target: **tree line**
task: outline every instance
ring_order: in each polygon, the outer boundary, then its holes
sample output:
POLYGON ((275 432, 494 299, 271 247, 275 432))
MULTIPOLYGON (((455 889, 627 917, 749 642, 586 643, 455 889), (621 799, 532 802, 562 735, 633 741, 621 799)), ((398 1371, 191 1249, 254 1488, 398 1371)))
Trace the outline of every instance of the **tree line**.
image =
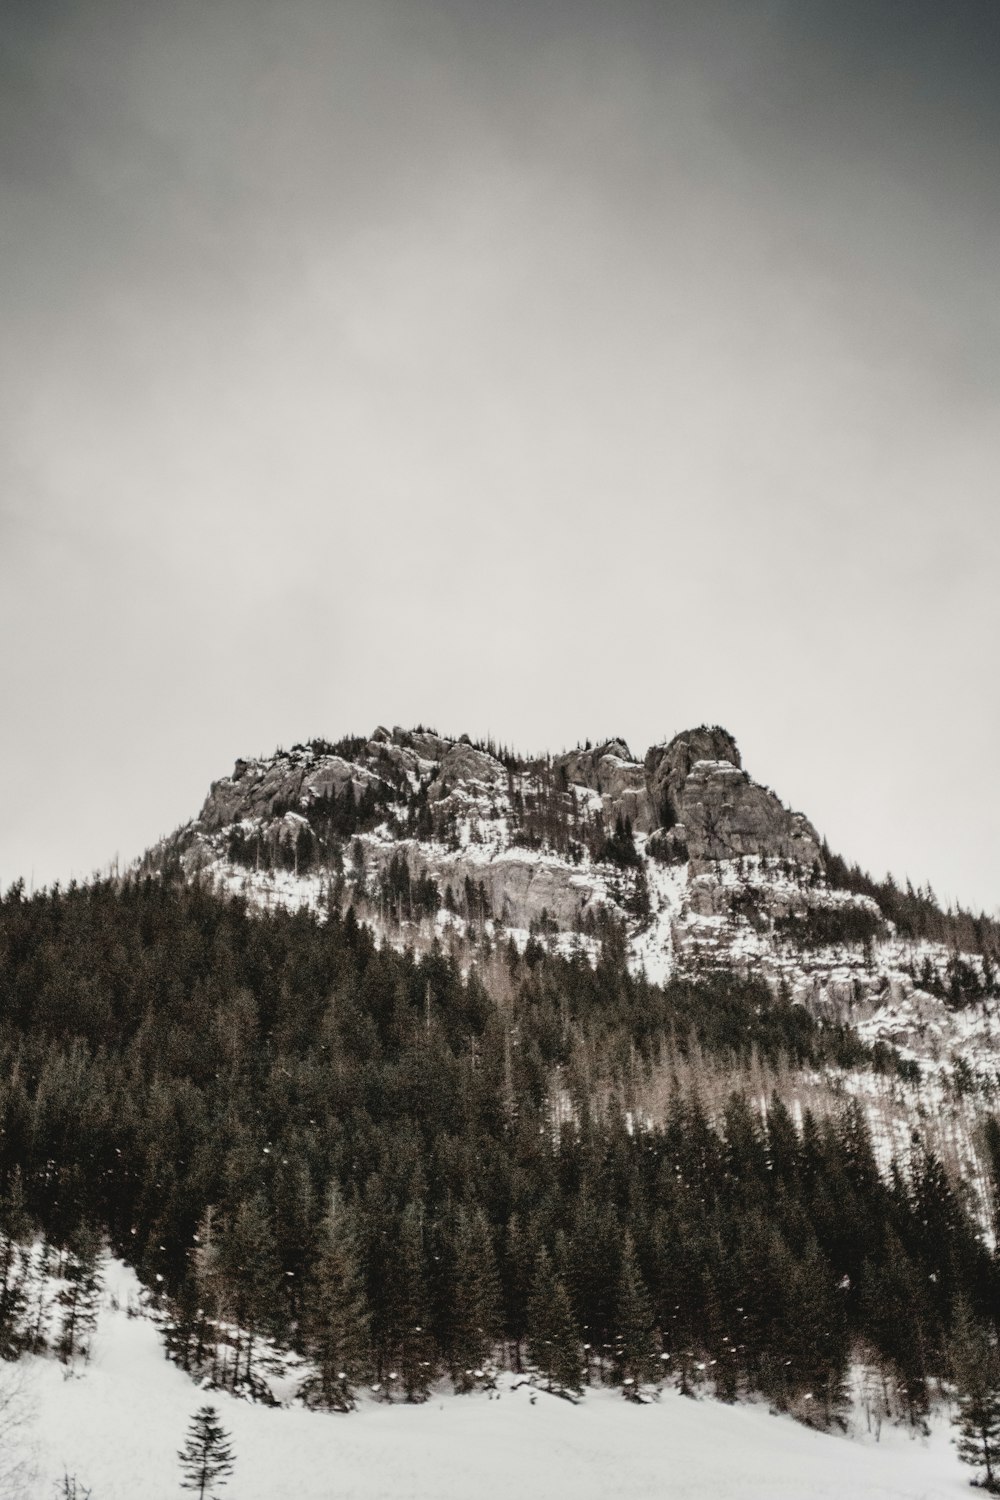
POLYGON ((736 1064, 750 1055, 798 1066, 894 1067, 891 1050, 869 1051, 848 1026, 823 1025, 755 980, 720 974, 654 986, 628 972, 621 930, 609 927, 597 963, 555 957, 539 942, 482 953, 468 971, 438 946, 422 957, 378 947, 352 912, 257 914, 196 884, 131 878, 27 896, 17 885, 0 900, 0 1189, 25 1223, 57 1245, 101 1234, 169 1299, 173 1356, 229 1387, 252 1389, 260 1341, 275 1338, 307 1354, 312 1374, 304 1396, 316 1405, 349 1406, 360 1381, 419 1401, 442 1371, 462 1390, 489 1380, 498 1363, 532 1369, 570 1397, 589 1381, 614 1381, 629 1395, 664 1377, 688 1391, 705 1382, 726 1399, 754 1392, 821 1424, 839 1419, 850 1352, 864 1348, 895 1409, 920 1424, 935 1380, 951 1369, 951 1342, 960 1304, 977 1328, 995 1331, 1000 1308, 996 1264, 959 1186, 920 1142, 887 1173, 879 1170, 863 1115, 793 1118, 779 1097, 760 1110, 735 1094, 719 1117, 678 1098, 657 1122, 637 1117, 633 1100, 646 1070, 693 1050, 736 1064))

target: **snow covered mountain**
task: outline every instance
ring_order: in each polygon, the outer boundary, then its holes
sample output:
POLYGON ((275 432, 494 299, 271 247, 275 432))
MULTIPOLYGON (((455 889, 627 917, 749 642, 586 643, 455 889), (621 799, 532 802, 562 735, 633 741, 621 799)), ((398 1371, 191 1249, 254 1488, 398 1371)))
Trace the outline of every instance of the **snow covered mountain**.
MULTIPOLYGON (((358 1495, 372 1495, 366 1473, 388 1410, 429 1407, 424 1421, 516 1443, 544 1417, 543 1469, 581 1396, 605 1426, 595 1465, 636 1444, 632 1414, 645 1405, 651 1468, 631 1477, 636 1493, 655 1493, 665 1440, 677 1458, 678 1493, 702 1490, 698 1444, 712 1430, 740 1454, 707 1476, 713 1492, 748 1493, 746 1462, 759 1455, 759 1493, 955 1493, 945 1424, 977 1350, 991 1344, 999 1284, 996 925, 941 910, 930 893, 876 882, 832 853, 802 815, 745 772, 732 737, 704 726, 651 748, 640 762, 620 740, 532 759, 426 730, 378 730, 368 739, 316 742, 242 762, 212 786, 199 814, 123 877, 27 895, 18 884, 0 901, 0 1259, 8 1257, 7 1300, 0 1321, 10 1354, 31 1362, 41 1395, 47 1487, 71 1471, 102 1494, 126 1493, 143 1461, 129 1449, 119 1466, 93 1443, 95 1401, 139 1403, 157 1492, 167 1493, 178 1434, 208 1387, 224 1403, 240 1455, 256 1455, 266 1431, 305 1453, 298 1490, 325 1485, 327 1436, 310 1406, 357 1408, 358 1495), (79 1382, 76 1290, 90 1288, 102 1239, 150 1293, 140 1294, 121 1267, 113 1274, 136 1317, 105 1309, 79 1382), (784 1417, 862 1442, 828 1451, 798 1436, 784 1417), (39 1239, 60 1248, 54 1285, 35 1273, 39 1239), (725 1416, 686 1395, 749 1403, 725 1416), (32 1308, 62 1309, 48 1335, 32 1308), (939 1488, 927 1491, 922 1468, 931 1449, 939 1488), (897 1421, 885 1449, 865 1437, 897 1421)), ((410 1415, 389 1418, 418 1477, 392 1491, 449 1493, 417 1458, 436 1442, 410 1415)), ((471 1466, 462 1483, 491 1492, 471 1466)))
POLYGON ((991 1089, 996 1085, 1000 1024, 997 925, 940 910, 931 894, 874 882, 829 852, 811 823, 746 773, 734 738, 722 728, 700 726, 650 748, 640 762, 620 738, 555 756, 525 758, 463 736, 455 741, 425 729, 377 728, 369 739, 314 740, 262 759, 238 760, 232 774, 214 782, 199 816, 146 855, 143 867, 198 873, 262 906, 350 903, 390 942, 420 944, 434 935, 543 942, 561 951, 593 953, 612 931, 625 943, 631 968, 655 982, 717 970, 759 974, 822 1017, 849 1022, 867 1042, 887 1042, 922 1069, 960 1068, 991 1089))

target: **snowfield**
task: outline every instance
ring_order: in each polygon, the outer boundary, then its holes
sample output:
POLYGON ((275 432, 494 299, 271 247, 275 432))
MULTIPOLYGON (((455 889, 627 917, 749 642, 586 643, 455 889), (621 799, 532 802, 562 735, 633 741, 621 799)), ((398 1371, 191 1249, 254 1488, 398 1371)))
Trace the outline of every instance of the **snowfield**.
POLYGON ((637 1407, 612 1391, 590 1390, 577 1407, 504 1375, 498 1394, 454 1395, 444 1390, 419 1408, 367 1400, 349 1417, 251 1405, 222 1393, 203 1391, 165 1358, 159 1332, 149 1317, 128 1315, 140 1306, 141 1288, 132 1270, 113 1260, 104 1266, 103 1302, 90 1360, 69 1373, 54 1359, 33 1358, 3 1372, 24 1381, 23 1419, 3 1444, 12 1458, 24 1459, 32 1470, 4 1492, 15 1500, 51 1500, 66 1472, 98 1500, 178 1500, 181 1474, 176 1456, 195 1410, 213 1403, 232 1439, 237 1468, 221 1496, 238 1500, 467 1500, 471 1496, 544 1500, 603 1500, 620 1495, 632 1500, 812 1500, 927 1500, 968 1495, 971 1472, 958 1463, 945 1414, 937 1417, 927 1441, 887 1427, 876 1443, 858 1417, 853 1437, 821 1435, 757 1405, 725 1406, 709 1398, 690 1400, 666 1389, 659 1401, 637 1407))

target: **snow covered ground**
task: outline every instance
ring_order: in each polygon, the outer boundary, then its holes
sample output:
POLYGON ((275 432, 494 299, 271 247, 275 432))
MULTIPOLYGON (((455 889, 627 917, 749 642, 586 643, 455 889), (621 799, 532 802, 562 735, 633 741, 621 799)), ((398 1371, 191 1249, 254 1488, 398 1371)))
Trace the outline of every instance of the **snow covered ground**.
POLYGON ((499 1394, 438 1395, 422 1408, 366 1402, 350 1417, 254 1406, 217 1392, 205 1392, 165 1359, 157 1327, 147 1316, 128 1316, 140 1303, 140 1287, 130 1269, 111 1261, 104 1268, 104 1301, 90 1361, 69 1374, 53 1359, 35 1359, 1 1372, 24 1380, 24 1419, 4 1445, 34 1470, 5 1492, 15 1500, 52 1500, 66 1472, 92 1492, 92 1500, 175 1500, 181 1493, 178 1454, 194 1411, 211 1401, 231 1436, 237 1464, 223 1496, 236 1500, 440 1500, 518 1496, 518 1500, 605 1500, 618 1495, 634 1500, 885 1500, 932 1500, 969 1495, 969 1476, 955 1457, 946 1418, 937 1419, 928 1441, 885 1427, 878 1444, 864 1431, 851 1438, 817 1434, 758 1405, 728 1407, 707 1398, 695 1402, 666 1390, 659 1402, 637 1408, 612 1391, 589 1391, 578 1407, 505 1378, 499 1394))

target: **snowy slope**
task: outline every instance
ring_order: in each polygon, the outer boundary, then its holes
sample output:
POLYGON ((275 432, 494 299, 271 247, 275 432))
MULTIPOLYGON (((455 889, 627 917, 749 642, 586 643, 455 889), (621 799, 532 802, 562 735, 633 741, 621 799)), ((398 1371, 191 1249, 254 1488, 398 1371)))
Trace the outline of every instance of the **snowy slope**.
POLYGON ((207 1401, 215 1405, 232 1440, 238 1466, 224 1494, 241 1500, 466 1500, 471 1495, 539 1500, 572 1495, 575 1500, 602 1500, 619 1493, 633 1500, 717 1500, 846 1500, 936 1500, 967 1495, 969 1472, 957 1462, 946 1418, 938 1417, 927 1440, 885 1428, 877 1444, 858 1419, 851 1437, 821 1435, 756 1405, 729 1407, 708 1399, 691 1401, 668 1389, 658 1402, 637 1408, 612 1391, 589 1391, 578 1407, 505 1378, 499 1396, 439 1394, 423 1407, 366 1403, 348 1417, 254 1406, 217 1392, 206 1393, 165 1359, 157 1327, 147 1316, 129 1317, 142 1292, 132 1272, 117 1261, 105 1265, 105 1294, 91 1359, 67 1377, 63 1367, 49 1358, 26 1361, 30 1418, 14 1434, 15 1453, 31 1461, 35 1474, 8 1492, 19 1500, 49 1500, 67 1472, 99 1500, 172 1500, 180 1493, 177 1455, 193 1413, 207 1401))

